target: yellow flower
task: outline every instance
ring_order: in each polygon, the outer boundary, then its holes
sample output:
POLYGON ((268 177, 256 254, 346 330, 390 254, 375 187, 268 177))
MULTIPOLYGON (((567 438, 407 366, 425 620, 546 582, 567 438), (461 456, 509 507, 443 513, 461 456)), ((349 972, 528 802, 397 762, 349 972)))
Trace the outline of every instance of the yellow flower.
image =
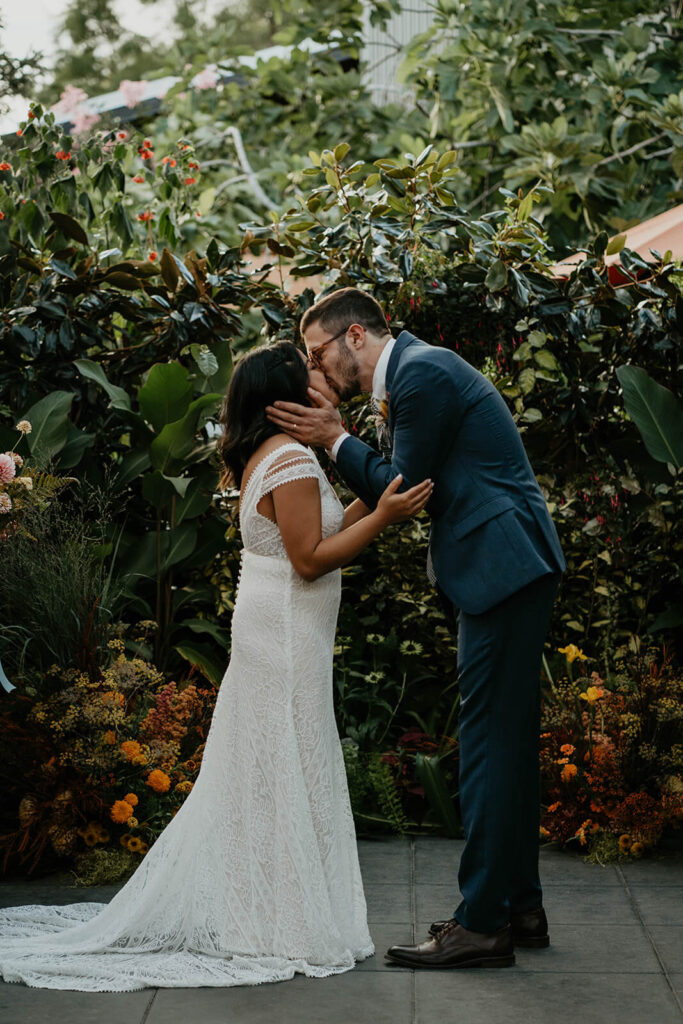
POLYGON ((147 853, 149 849, 149 844, 143 841, 141 845, 140 850, 139 852, 143 855, 147 853))
POLYGON ((129 841, 131 837, 129 833, 128 833, 121 835, 119 840, 121 845, 125 847, 127 847, 129 841))
POLYGON ((637 858, 642 856, 645 848, 643 842, 634 842, 631 846, 629 851, 631 855, 637 858))
POLYGON ((128 820, 128 825, 132 828, 136 828, 138 825, 138 820, 135 816, 131 816, 128 820))
POLYGON ((189 780, 184 780, 177 783, 174 788, 176 792, 183 794, 189 793, 192 789, 194 784, 189 780))
POLYGON ((561 745, 560 749, 561 753, 565 755, 570 756, 575 752, 575 746, 569 743, 561 745))
POLYGON ((568 662, 573 663, 576 659, 583 661, 588 660, 586 655, 574 644, 570 644, 563 648, 559 648, 557 652, 565 654, 568 662))
POLYGON ((107 730, 103 736, 103 742, 108 745, 114 745, 116 742, 116 735, 114 730, 107 730))
POLYGON ((129 851, 134 852, 140 852, 142 845, 142 840, 137 837, 131 837, 128 843, 128 847, 129 851))
POLYGON ((159 769, 154 769, 147 778, 146 782, 154 791, 159 793, 166 792, 170 789, 171 781, 168 775, 159 769))
POLYGON ((134 808, 138 803, 138 797, 133 793, 128 793, 122 798, 134 808))
POLYGON ((631 836, 627 834, 623 834, 619 837, 618 844, 620 850, 625 853, 629 851, 633 843, 631 836))
POLYGON ((116 800, 110 810, 110 816, 113 821, 120 824, 128 821, 133 814, 133 808, 126 800, 116 800))
POLYGON ((580 699, 584 700, 591 704, 595 703, 603 697, 605 693, 604 688, 595 686, 589 686, 586 691, 580 694, 580 699))
POLYGON ((563 782, 568 782, 577 775, 578 771, 577 766, 573 764, 569 763, 563 766, 561 773, 561 778, 563 782))
POLYGON ((27 420, 20 420, 16 425, 16 429, 23 434, 27 434, 31 433, 32 429, 31 423, 27 420))

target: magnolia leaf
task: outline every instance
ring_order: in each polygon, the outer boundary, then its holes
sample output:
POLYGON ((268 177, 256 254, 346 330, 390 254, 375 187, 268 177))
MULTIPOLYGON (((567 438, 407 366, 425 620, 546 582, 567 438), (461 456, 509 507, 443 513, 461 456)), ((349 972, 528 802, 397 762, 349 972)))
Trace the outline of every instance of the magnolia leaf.
POLYGON ((649 454, 658 461, 672 464, 678 469, 683 468, 683 408, 673 393, 653 380, 644 369, 629 364, 618 368, 616 373, 623 390, 624 402, 627 412, 639 430, 649 454))

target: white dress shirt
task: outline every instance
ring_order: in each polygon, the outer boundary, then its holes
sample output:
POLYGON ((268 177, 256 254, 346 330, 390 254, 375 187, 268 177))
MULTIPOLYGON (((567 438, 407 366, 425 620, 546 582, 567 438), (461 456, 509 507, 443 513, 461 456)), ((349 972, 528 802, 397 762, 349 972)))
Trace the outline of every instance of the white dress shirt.
MULTIPOLYGON (((396 339, 392 337, 385 345, 378 359, 373 376, 372 397, 378 402, 387 400, 386 383, 386 375, 389 361, 396 339)), ((331 459, 335 462, 340 448, 344 441, 350 436, 348 432, 343 432, 338 436, 329 452, 331 459)))

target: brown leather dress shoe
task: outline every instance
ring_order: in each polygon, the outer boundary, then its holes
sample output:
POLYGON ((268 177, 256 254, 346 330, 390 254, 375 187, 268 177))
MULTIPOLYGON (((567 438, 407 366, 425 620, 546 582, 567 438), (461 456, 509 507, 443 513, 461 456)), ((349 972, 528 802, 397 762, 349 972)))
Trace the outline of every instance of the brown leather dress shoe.
MULTIPOLYGON (((514 945, 520 948, 547 948, 550 944, 547 919, 544 909, 541 907, 533 910, 511 915, 511 925, 514 945)), ((429 934, 434 936, 448 921, 435 921, 430 927, 429 934)))
POLYGON ((480 933, 467 930, 452 918, 429 939, 419 944, 410 946, 392 946, 385 955, 392 962, 416 968, 441 968, 506 967, 515 964, 511 929, 509 925, 493 933, 480 933))

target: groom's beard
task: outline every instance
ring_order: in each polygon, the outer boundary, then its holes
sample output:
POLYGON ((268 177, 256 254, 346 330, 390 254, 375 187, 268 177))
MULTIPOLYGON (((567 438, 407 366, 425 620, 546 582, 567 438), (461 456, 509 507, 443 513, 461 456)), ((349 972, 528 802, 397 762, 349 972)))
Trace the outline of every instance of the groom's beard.
POLYGON ((355 356, 346 343, 344 339, 340 339, 337 344, 338 359, 337 363, 336 374, 339 380, 339 385, 334 385, 342 403, 346 402, 360 394, 359 371, 359 366, 355 356))

